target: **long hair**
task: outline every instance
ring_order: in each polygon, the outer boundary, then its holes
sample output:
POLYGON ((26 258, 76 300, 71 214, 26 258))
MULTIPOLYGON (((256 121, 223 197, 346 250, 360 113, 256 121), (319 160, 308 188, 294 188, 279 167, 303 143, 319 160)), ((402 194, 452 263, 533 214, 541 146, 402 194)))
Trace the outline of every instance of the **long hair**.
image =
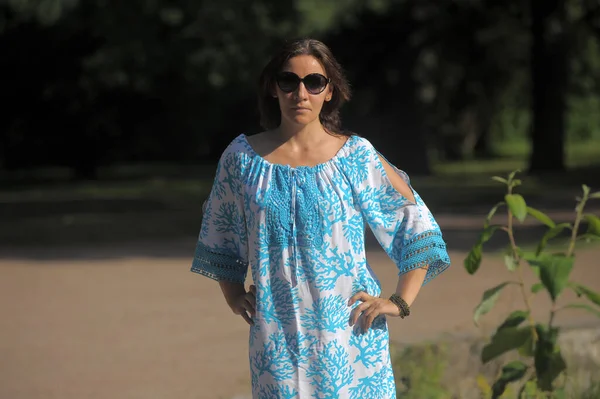
POLYGON ((291 58, 302 55, 308 55, 312 56, 321 62, 330 81, 333 90, 332 99, 324 104, 319 116, 320 122, 329 133, 336 134, 350 135, 350 133, 342 130, 339 112, 341 106, 351 98, 351 89, 341 66, 337 61, 328 47, 323 43, 314 39, 298 39, 284 44, 275 54, 263 70, 260 76, 259 83, 258 103, 260 114, 260 125, 266 129, 273 129, 279 126, 281 122, 281 112, 277 98, 273 97, 276 81, 276 76, 291 58))

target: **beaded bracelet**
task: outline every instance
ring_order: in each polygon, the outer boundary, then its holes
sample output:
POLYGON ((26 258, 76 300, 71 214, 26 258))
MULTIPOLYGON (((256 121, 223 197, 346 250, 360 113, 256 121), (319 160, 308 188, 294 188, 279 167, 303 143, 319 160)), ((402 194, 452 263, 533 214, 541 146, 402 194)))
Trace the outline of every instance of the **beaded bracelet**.
POLYGON ((410 308, 406 301, 396 294, 394 294, 390 296, 389 300, 393 303, 399 308, 400 312, 400 316, 402 319, 410 315, 410 308))

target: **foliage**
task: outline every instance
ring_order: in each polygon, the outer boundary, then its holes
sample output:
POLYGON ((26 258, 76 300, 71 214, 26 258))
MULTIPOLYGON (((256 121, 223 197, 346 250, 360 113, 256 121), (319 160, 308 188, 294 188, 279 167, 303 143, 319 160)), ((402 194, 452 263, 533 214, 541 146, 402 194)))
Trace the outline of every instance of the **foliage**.
POLYGON ((410 399, 420 399, 424 398, 439 399, 450 397, 449 391, 444 388, 442 382, 444 376, 444 372, 448 366, 447 350, 444 346, 438 345, 422 344, 420 345, 413 345, 402 349, 394 358, 394 363, 395 375, 399 378, 397 382, 397 389, 399 397, 410 399))
POLYGON ((481 353, 481 362, 486 363, 507 352, 518 351, 520 358, 505 365, 489 390, 490 398, 499 398, 505 391, 508 385, 517 381, 522 382, 521 397, 529 397, 533 394, 543 397, 563 397, 564 391, 556 381, 567 368, 558 343, 560 328, 553 324, 555 316, 558 312, 568 309, 578 309, 585 310, 600 317, 600 294, 583 285, 569 279, 575 263, 575 245, 578 240, 600 239, 600 220, 597 216, 583 213, 588 200, 600 198, 600 192, 591 193, 589 186, 583 186, 583 195, 577 198, 576 212, 574 222, 557 224, 549 216, 538 210, 528 206, 524 197, 514 192, 514 188, 521 185, 521 180, 515 178, 517 170, 505 178, 496 176, 492 179, 507 186, 507 192, 503 200, 494 206, 485 220, 483 232, 465 260, 465 268, 470 275, 476 273, 481 264, 483 244, 489 240, 496 231, 504 231, 508 236, 510 244, 505 256, 506 268, 515 275, 515 279, 503 282, 485 291, 481 302, 474 310, 474 322, 478 323, 479 318, 490 311, 506 286, 518 285, 525 308, 513 311, 498 328, 481 353), (515 237, 515 221, 523 222, 529 216, 547 227, 546 233, 540 238, 536 251, 526 253, 517 244, 515 237), (534 320, 532 314, 531 297, 544 290, 549 296, 552 305, 548 321, 544 323, 534 320), (564 231, 570 231, 570 241, 566 253, 552 253, 547 250, 547 243, 564 231), (585 301, 560 306, 556 303, 567 288, 573 291, 585 301), (540 281, 527 288, 523 276, 524 264, 528 264, 540 281), (492 224, 492 220, 499 208, 507 208, 506 224, 492 224), (578 234, 583 220, 588 224, 586 233, 578 234))
MULTIPOLYGON (((242 1, 136 0, 112 3, 100 0, 0 0, 0 73, 8 77, 2 90, 11 99, 0 120, 0 169, 14 170, 39 166, 59 166, 74 169, 78 177, 93 178, 100 166, 125 162, 156 161, 196 162, 200 160, 215 161, 226 144, 237 134, 259 131, 255 99, 256 79, 270 52, 284 39, 302 35, 318 37, 329 43, 346 69, 354 90, 354 100, 344 108, 345 127, 366 135, 381 136, 387 145, 411 149, 397 154, 398 159, 420 171, 428 171, 426 144, 445 160, 470 157, 495 140, 524 139, 531 123, 529 56, 530 41, 528 3, 515 1, 457 1, 325 0, 268 0, 242 1)), ((598 8, 591 2, 570 2, 568 27, 571 65, 567 130, 578 140, 589 140, 599 135, 594 111, 599 101, 598 8)))

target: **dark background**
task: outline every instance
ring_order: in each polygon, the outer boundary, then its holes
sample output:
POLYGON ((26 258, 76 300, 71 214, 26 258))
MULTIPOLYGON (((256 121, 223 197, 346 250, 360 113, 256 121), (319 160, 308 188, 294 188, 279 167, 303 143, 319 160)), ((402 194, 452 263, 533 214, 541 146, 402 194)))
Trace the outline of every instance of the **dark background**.
POLYGON ((0 245, 40 243, 121 241, 127 237, 167 237, 194 234, 199 226, 200 203, 210 187, 215 162, 226 145, 238 134, 260 132, 255 90, 259 72, 283 39, 310 36, 326 42, 344 67, 354 90, 354 99, 343 110, 344 126, 370 139, 389 159, 414 177, 415 185, 436 212, 477 213, 489 208, 503 191, 488 178, 520 167, 526 177, 526 192, 541 206, 571 209, 581 183, 600 186, 600 5, 599 1, 551 0, 464 1, 252 0, 149 0, 5 0, 0 2, 0 70, 3 104, 0 117, 0 245))

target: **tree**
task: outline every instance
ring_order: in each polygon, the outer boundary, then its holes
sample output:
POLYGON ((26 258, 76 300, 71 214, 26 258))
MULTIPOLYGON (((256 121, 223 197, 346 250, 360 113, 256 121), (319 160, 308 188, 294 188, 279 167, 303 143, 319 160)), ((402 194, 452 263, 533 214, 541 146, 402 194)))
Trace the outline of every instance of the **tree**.
POLYGON ((430 174, 430 169, 427 148, 427 142, 417 90, 417 82, 414 78, 414 70, 420 50, 411 44, 411 35, 418 29, 418 22, 413 18, 415 5, 413 2, 398 2, 386 8, 378 9, 363 8, 346 24, 331 34, 325 39, 341 62, 348 70, 348 76, 354 91, 354 98, 347 108, 344 117, 350 127, 369 138, 377 147, 381 148, 385 156, 393 163, 413 174, 430 174))
POLYGON ((565 137, 565 119, 569 63, 570 56, 569 51, 566 0, 531 0, 531 33, 532 39, 531 54, 532 108, 531 143, 532 147, 529 164, 529 173, 535 173, 553 171, 561 171, 565 169, 564 155, 565 137))

